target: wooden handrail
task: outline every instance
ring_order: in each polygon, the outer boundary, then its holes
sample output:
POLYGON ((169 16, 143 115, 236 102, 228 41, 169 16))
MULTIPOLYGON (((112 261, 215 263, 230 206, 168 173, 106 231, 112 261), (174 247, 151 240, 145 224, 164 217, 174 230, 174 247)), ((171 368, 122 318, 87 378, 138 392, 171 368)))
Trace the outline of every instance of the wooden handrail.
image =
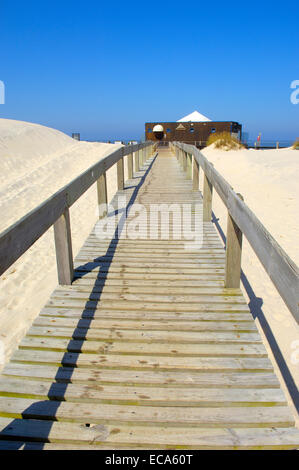
POLYGON ((121 162, 118 166, 118 173, 119 177, 118 186, 123 186, 123 177, 120 175, 123 170, 123 156, 134 154, 133 153, 148 147, 153 146, 153 142, 149 141, 143 143, 125 146, 114 151, 97 162, 45 201, 16 222, 0 234, 0 276, 24 253, 54 224, 56 252, 59 282, 62 284, 69 284, 72 279, 72 267, 73 263, 72 256, 70 228, 69 213, 69 209, 94 183, 98 182, 98 203, 104 202, 107 193, 105 173, 110 168, 116 163, 121 162), (104 191, 102 187, 105 183, 104 191))
MULTIPOLYGON (((236 279, 236 272, 240 271, 241 256, 237 249, 241 250, 241 234, 244 234, 254 251, 297 323, 299 323, 299 270, 297 266, 268 231, 239 195, 234 192, 231 186, 195 146, 177 142, 173 142, 174 147, 178 150, 177 155, 180 160, 180 152, 192 154, 194 158, 203 171, 205 176, 206 189, 204 199, 206 196, 208 206, 204 214, 211 213, 210 206, 210 199, 212 196, 211 186, 215 189, 222 200, 228 211, 230 228, 231 233, 228 233, 227 240, 227 244, 235 243, 239 244, 239 248, 237 247, 227 246, 226 271, 226 287, 235 287, 236 279), (235 254, 231 256, 231 247, 235 254), (234 285, 230 284, 231 281, 234 285)), ((196 180, 198 176, 195 171, 194 176, 196 180)), ((198 185, 195 181, 195 187, 198 185)), ((240 278, 240 272, 239 275, 238 283, 240 278)))

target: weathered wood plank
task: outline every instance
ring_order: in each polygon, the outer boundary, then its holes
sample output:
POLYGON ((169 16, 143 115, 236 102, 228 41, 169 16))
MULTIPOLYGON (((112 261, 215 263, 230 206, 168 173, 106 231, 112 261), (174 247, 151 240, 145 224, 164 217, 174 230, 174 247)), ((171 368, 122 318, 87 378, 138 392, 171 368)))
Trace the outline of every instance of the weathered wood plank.
POLYGON ((0 378, 0 397, 33 398, 43 400, 49 400, 66 401, 82 403, 96 403, 136 405, 167 406, 201 407, 264 406, 282 406, 287 404, 281 389, 216 389, 204 389, 182 388, 131 387, 105 385, 100 387, 94 384, 87 385, 54 383, 43 381, 35 381, 16 379, 0 378))
POLYGON ((40 313, 40 316, 75 318, 84 318, 95 319, 99 318, 114 319, 131 319, 148 321, 147 320, 158 320, 163 321, 170 320, 197 321, 226 321, 230 322, 237 321, 248 321, 252 320, 251 314, 244 310, 238 312, 221 310, 199 311, 194 313, 163 311, 165 312, 151 311, 149 312, 141 310, 119 310, 101 309, 99 312, 91 309, 69 308, 65 308, 48 306, 43 308, 40 313))
POLYGON ((219 319, 218 321, 189 321, 187 322, 180 319, 176 321, 159 320, 157 321, 151 320, 143 321, 123 319, 122 320, 96 319, 81 319, 78 324, 78 319, 55 317, 40 316, 33 322, 33 326, 45 326, 70 327, 77 327, 91 329, 95 328, 100 329, 106 329, 113 328, 134 330, 132 329, 163 331, 185 331, 189 332, 204 331, 229 331, 258 332, 257 327, 253 321, 231 322, 224 322, 219 319))
POLYGON ((61 383, 77 383, 84 384, 88 383, 109 384, 139 385, 166 387, 174 386, 182 388, 190 386, 198 388, 234 388, 243 389, 252 388, 256 389, 265 388, 280 388, 278 380, 273 372, 251 371, 243 371, 239 372, 233 371, 209 372, 194 371, 190 370, 184 371, 172 371, 148 370, 144 371, 140 370, 138 372, 131 370, 118 370, 116 375, 115 370, 103 369, 100 370, 93 365, 88 368, 80 368, 59 367, 46 364, 32 364, 18 363, 11 362, 4 367, 3 376, 11 376, 22 379, 55 381, 61 383))
POLYGON ((24 419, 20 420, 16 419, 12 422, 10 418, 0 418, 0 431, 3 437, 9 439, 14 439, 16 448, 17 444, 16 439, 20 438, 22 444, 25 442, 28 449, 42 442, 45 449, 52 445, 58 446, 59 444, 68 445, 88 445, 94 448, 111 449, 118 449, 122 446, 129 449, 136 448, 136 441, 140 443, 137 448, 153 449, 177 449, 177 442, 180 442, 180 449, 296 449, 298 445, 298 434, 295 428, 253 428, 248 429, 236 428, 229 429, 221 428, 212 428, 186 427, 182 433, 182 427, 166 427, 131 425, 92 425, 87 427, 83 424, 52 421, 50 429, 48 422, 43 420, 24 419), (29 439, 39 442, 26 442, 29 439))
POLYGON ((130 342, 123 342, 115 340, 109 343, 99 340, 95 341, 91 340, 85 341, 69 339, 47 337, 46 342, 44 337, 32 337, 26 336, 18 347, 22 349, 60 351, 91 353, 119 354, 167 356, 220 357, 267 357, 267 352, 262 344, 209 344, 193 344, 187 343, 181 344, 168 342, 164 343, 130 342))
POLYGON ((92 417, 92 423, 99 424, 137 423, 141 425, 152 424, 160 424, 182 426, 192 425, 218 428, 235 426, 240 427, 285 427, 294 425, 294 420, 287 406, 264 407, 260 406, 250 407, 199 407, 170 407, 110 405, 93 403, 91 414, 90 403, 55 402, 51 400, 37 401, 32 399, 5 397, 0 397, 0 416, 6 417, 30 419, 43 419, 84 423, 89 422, 92 417))
POLYGON ((116 355, 91 354, 62 353, 64 352, 24 350, 26 349, 14 352, 11 362, 57 365, 81 367, 89 367, 101 369, 125 369, 138 370, 185 371, 218 372, 251 372, 255 371, 264 372, 273 372, 273 367, 268 358, 234 358, 212 357, 166 357, 162 356, 158 358, 154 356, 116 355))

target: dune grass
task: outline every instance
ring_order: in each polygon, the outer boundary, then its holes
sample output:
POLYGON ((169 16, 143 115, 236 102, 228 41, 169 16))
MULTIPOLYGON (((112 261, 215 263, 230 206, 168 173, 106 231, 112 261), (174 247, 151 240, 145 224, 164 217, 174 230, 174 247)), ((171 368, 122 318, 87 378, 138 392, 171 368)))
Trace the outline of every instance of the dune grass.
POLYGON ((297 139, 296 140, 293 145, 293 149, 299 150, 299 138, 297 139))
POLYGON ((214 144, 216 149, 231 150, 236 150, 240 149, 245 148, 243 144, 236 138, 232 136, 229 132, 218 132, 220 133, 215 133, 210 135, 207 141, 207 146, 214 144))

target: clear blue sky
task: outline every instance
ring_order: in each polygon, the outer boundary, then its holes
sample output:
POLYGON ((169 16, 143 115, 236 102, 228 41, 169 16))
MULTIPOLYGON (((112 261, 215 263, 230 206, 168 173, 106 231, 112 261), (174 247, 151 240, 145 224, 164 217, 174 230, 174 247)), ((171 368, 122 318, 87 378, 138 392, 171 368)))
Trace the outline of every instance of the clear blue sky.
POLYGON ((174 121, 196 109, 214 120, 238 120, 253 139, 261 131, 264 139, 292 139, 299 136, 299 106, 290 103, 290 83, 299 78, 299 4, 295 1, 274 2, 270 1, 231 2, 205 1, 127 1, 92 1, 82 2, 62 0, 24 1, 0 0, 0 79, 6 84, 6 103, 0 106, 0 117, 30 121, 56 128, 68 133, 79 131, 83 139, 115 139, 140 138, 144 131, 144 121, 174 121))

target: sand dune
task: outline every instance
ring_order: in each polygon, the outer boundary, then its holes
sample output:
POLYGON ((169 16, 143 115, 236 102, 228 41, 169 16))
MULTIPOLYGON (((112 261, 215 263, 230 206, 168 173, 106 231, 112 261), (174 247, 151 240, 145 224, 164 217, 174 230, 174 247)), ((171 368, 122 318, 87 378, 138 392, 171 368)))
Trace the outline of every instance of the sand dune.
MULTIPOLYGON (((59 131, 38 125, 24 122, 0 119, 0 231, 4 230, 67 183, 119 145, 100 143, 79 142, 59 131)), ((6 359, 39 312, 57 283, 56 262, 54 245, 53 228, 50 228, 0 279, 0 339, 4 342, 6 359)), ((97 198, 95 185, 70 208, 73 246, 74 255, 76 254, 96 221, 97 198)), ((116 189, 116 169, 112 168, 107 172, 108 188, 108 196, 110 200, 116 189)))

